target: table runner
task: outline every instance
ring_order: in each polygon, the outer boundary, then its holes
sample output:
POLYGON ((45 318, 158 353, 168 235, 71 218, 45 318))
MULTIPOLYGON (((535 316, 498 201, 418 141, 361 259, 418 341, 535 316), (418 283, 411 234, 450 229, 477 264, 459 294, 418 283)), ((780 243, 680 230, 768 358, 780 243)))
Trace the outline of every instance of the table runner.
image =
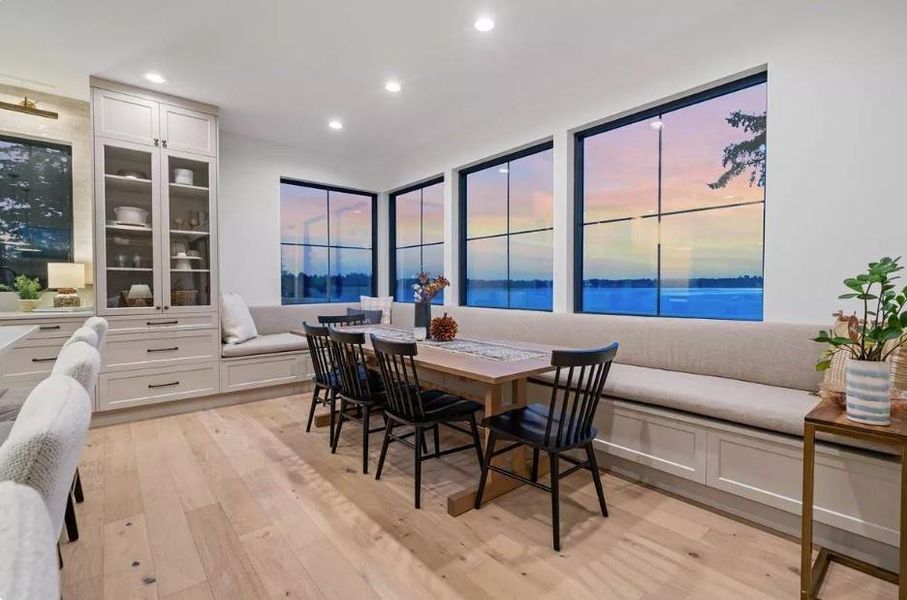
MULTIPOLYGON (((545 357, 548 353, 511 346, 505 344, 466 338, 459 338, 445 342, 428 339, 417 343, 443 350, 501 362, 524 360, 545 357)), ((414 333, 410 330, 365 325, 345 327, 343 331, 361 332, 367 334, 373 334, 377 337, 394 341, 415 341, 414 333)))

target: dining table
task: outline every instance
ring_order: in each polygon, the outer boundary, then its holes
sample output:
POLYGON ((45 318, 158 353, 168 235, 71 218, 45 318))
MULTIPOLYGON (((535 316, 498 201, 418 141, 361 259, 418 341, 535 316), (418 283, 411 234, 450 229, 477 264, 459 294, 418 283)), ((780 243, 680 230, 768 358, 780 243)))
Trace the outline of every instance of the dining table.
MULTIPOLYGON (((340 327, 344 331, 366 333, 365 354, 373 359, 374 355, 368 334, 397 341, 417 341, 418 353, 414 358, 422 386, 440 390, 480 402, 483 406, 486 417, 526 405, 529 377, 551 370, 551 346, 527 342, 476 337, 458 338, 452 341, 416 340, 414 330, 381 324, 340 327)), ((458 516, 474 508, 478 476, 475 484, 451 493, 447 499, 447 512, 452 516, 458 516)), ((495 458, 495 463, 526 477, 530 475, 530 456, 525 447, 520 446, 508 453, 495 458)), ((483 496, 483 500, 491 500, 523 485, 520 481, 490 471, 483 496)), ((328 415, 321 415, 315 420, 318 427, 327 425, 328 415)), ((540 466, 540 474, 548 470, 544 461, 540 466)), ((298 335, 306 335, 302 329, 291 331, 298 335)))

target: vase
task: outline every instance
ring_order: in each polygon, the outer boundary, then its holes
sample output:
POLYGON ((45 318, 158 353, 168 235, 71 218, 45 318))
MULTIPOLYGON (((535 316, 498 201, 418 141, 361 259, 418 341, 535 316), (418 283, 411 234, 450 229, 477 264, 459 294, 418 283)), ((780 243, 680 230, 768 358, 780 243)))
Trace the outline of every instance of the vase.
POLYGON ((416 302, 414 306, 414 327, 424 327, 426 331, 426 338, 430 338, 431 304, 426 302, 416 302))
POLYGON ((19 299, 20 312, 32 312, 40 303, 40 299, 19 299))
POLYGON ((846 415, 849 420, 864 424, 884 426, 890 425, 891 401, 890 366, 889 362, 875 361, 864 361, 849 359, 846 366, 846 415))

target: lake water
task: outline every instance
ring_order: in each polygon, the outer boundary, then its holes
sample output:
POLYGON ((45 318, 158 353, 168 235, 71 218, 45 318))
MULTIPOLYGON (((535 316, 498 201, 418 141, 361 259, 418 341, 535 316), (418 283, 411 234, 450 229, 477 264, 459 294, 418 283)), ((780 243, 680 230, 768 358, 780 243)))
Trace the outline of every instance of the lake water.
MULTIPOLYGON (((763 313, 763 288, 662 288, 661 293, 661 316, 690 317, 744 320, 761 320, 763 313)), ((640 315, 655 315, 657 310, 657 290, 653 288, 584 288, 583 293, 583 310, 589 312, 595 312, 640 315)), ((551 288, 533 289, 516 289, 511 292, 511 308, 523 308, 539 310, 552 310, 551 288)), ((483 288, 468 289, 467 296, 468 304, 474 306, 507 307, 507 290, 503 288, 483 288)))

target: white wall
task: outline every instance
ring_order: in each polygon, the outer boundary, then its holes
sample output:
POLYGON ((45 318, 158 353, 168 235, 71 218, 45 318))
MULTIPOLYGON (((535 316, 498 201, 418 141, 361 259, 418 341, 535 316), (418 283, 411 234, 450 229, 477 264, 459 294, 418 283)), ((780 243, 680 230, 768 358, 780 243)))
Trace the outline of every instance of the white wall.
MULTIPOLYGON (((287 177, 366 190, 377 190, 375 183, 359 176, 354 165, 347 164, 339 170, 329 163, 343 164, 343 161, 328 161, 313 155, 302 156, 298 149, 255 139, 224 133, 220 145, 219 229, 221 290, 240 293, 249 305, 280 305, 280 177, 287 177)), ((386 257, 382 271, 387 270, 386 257)))
MULTIPOLYGON (((839 0, 801 4, 789 11, 782 2, 765 8, 757 5, 737 22, 710 22, 707 35, 667 40, 643 54, 623 58, 625 67, 607 79, 592 73, 575 73, 573 79, 560 75, 549 93, 516 102, 506 114, 485 115, 449 138, 438 140, 404 157, 375 157, 375 164, 351 165, 287 148, 226 135, 222 144, 221 197, 222 280, 224 288, 241 292, 252 304, 279 303, 279 179, 281 175, 368 189, 388 190, 442 172, 449 180, 459 167, 539 139, 555 139, 555 241, 556 310, 570 310, 571 242, 572 164, 567 146, 575 129, 675 97, 717 81, 767 65, 769 76, 769 131, 765 269, 765 320, 825 323, 842 303, 837 300, 843 278, 858 271, 870 260, 886 254, 907 254, 904 231, 907 220, 907 179, 904 175, 907 95, 907 37, 902 32, 907 19, 907 3, 885 0, 854 2, 839 0)), ((449 215, 445 271, 456 274, 455 215, 449 215)), ((387 289, 386 252, 381 250, 380 291, 387 289)), ((379 239, 386 234, 382 218, 379 239)))

